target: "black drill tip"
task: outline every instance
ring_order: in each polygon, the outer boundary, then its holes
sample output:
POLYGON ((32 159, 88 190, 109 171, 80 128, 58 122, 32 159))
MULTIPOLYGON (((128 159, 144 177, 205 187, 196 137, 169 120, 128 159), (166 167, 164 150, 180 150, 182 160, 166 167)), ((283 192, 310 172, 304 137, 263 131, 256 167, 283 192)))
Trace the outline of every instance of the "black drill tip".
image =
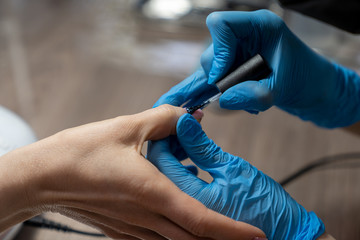
POLYGON ((203 107, 205 105, 203 104, 199 105, 198 105, 190 107, 186 107, 187 112, 190 114, 192 114, 197 110, 203 107))

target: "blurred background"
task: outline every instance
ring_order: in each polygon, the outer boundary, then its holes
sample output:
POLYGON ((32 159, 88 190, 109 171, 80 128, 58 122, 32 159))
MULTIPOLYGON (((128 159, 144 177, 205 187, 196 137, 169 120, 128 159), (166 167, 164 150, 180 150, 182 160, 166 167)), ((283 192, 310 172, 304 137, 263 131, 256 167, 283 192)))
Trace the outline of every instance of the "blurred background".
MULTIPOLYGON (((281 8, 275 1, 263 0, 111 0, 104 1, 91 0, 0 0, 0 104, 16 112, 33 127, 39 139, 46 137, 66 128, 121 115, 136 113, 152 107, 153 103, 171 87, 190 75, 199 65, 200 56, 211 40, 205 24, 206 15, 215 10, 234 10, 249 11, 264 8, 270 9, 282 17, 293 31, 305 42, 322 54, 360 72, 360 39, 355 35, 351 35, 332 27, 301 15, 281 8)), ((226 151, 242 157, 276 180, 282 179, 306 164, 320 157, 340 153, 353 152, 360 149, 360 138, 342 130, 325 130, 273 108, 256 116, 240 111, 236 112, 220 111, 215 108, 207 108, 202 124, 205 130, 211 138, 226 151)), ((358 168, 348 165, 342 165, 335 168, 322 169, 298 179, 286 187, 287 191, 308 210, 315 211, 324 222, 328 232, 338 239, 360 239, 360 176, 358 168)), ((76 235, 24 227, 15 239, 92 239, 76 235)), ((49 218, 81 229, 94 231, 88 227, 56 214, 46 214, 49 218)), ((210 180, 202 171, 200 177, 210 180)))

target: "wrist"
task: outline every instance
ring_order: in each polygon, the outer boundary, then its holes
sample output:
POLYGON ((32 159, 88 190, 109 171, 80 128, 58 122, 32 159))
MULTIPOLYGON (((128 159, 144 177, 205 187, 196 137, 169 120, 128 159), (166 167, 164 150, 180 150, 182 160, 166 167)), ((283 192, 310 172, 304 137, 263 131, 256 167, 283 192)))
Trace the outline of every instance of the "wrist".
POLYGON ((56 175, 64 173, 65 169, 61 169, 56 165, 62 162, 55 159, 59 154, 59 142, 57 137, 51 137, 15 150, 1 157, 0 158, 0 232, 5 229, 48 210, 56 203, 54 199, 59 197, 54 190, 59 188, 59 183, 55 179, 65 179, 56 175))
POLYGON ((338 83, 336 87, 338 92, 336 102, 337 103, 334 107, 335 111, 334 118, 334 127, 343 127, 352 125, 360 120, 360 77, 353 71, 342 66, 335 64, 336 69, 338 78, 338 83))
POLYGON ((324 69, 328 69, 329 74, 323 78, 327 81, 322 82, 321 86, 322 90, 318 93, 323 98, 315 99, 314 103, 309 115, 305 115, 302 119, 307 120, 315 119, 313 121, 316 125, 327 128, 332 128, 345 127, 354 124, 360 120, 360 77, 353 71, 335 63, 331 63, 323 66, 324 69))
POLYGON ((311 211, 307 213, 307 218, 305 219, 303 219, 302 226, 303 230, 302 232, 296 239, 302 240, 305 239, 316 239, 323 235, 325 231, 325 227, 323 222, 322 221, 314 212, 311 211))
POLYGON ((36 202, 34 197, 39 195, 36 189, 36 178, 34 177, 37 171, 33 171, 32 151, 31 153, 32 145, 15 150, 1 157, 0 158, 0 226, 0 232, 11 226, 30 218, 38 214, 36 202))

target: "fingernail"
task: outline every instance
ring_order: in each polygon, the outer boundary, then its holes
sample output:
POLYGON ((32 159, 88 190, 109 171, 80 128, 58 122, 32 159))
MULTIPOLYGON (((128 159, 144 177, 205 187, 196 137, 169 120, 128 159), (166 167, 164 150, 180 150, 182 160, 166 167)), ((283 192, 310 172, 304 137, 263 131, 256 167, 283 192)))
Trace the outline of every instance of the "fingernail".
POLYGON ((269 240, 266 238, 256 237, 251 240, 269 240))
POLYGON ((201 120, 204 115, 203 111, 199 109, 195 111, 192 115, 197 121, 201 121, 201 120))

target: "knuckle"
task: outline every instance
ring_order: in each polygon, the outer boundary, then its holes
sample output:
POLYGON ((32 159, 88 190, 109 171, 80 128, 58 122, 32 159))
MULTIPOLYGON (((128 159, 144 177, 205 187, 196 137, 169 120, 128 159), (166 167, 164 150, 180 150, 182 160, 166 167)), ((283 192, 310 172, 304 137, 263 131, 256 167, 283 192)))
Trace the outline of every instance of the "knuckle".
POLYGON ((257 11, 257 15, 258 13, 266 22, 271 23, 272 23, 272 25, 277 27, 285 25, 284 21, 277 15, 271 11, 266 9, 262 9, 262 10, 257 11))
POLYGON ((216 28, 222 25, 225 21, 224 17, 224 13, 222 12, 213 12, 208 15, 206 20, 206 24, 209 29, 214 28, 216 28))
POLYGON ((274 19, 279 18, 276 14, 269 10, 265 9, 260 9, 262 10, 258 10, 257 13, 258 14, 259 14, 264 17, 271 18, 269 19, 274 19))
POLYGON ((276 14, 275 14, 271 11, 267 9, 260 9, 262 10, 258 10, 257 12, 262 15, 266 16, 270 16, 268 17, 272 16, 276 16, 276 14))

